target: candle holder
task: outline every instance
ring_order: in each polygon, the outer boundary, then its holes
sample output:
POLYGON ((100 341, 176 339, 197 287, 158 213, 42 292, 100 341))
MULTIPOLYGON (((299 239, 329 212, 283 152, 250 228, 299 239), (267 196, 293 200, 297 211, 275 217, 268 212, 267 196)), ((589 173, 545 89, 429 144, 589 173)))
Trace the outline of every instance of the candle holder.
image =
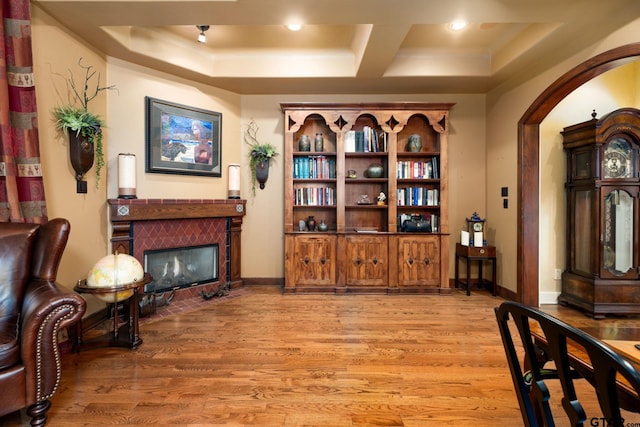
POLYGON ((118 198, 125 199, 136 199, 136 158, 135 154, 125 153, 120 153, 118 156, 118 198))
POLYGON ((228 199, 240 199, 240 164, 228 164, 228 199))

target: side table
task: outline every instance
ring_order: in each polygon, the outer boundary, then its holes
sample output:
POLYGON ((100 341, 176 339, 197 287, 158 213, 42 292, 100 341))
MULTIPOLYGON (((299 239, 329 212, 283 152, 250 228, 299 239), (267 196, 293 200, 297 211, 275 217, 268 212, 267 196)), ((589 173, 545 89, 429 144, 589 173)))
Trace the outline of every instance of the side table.
POLYGON ((114 302, 107 302, 107 319, 110 313, 113 322, 109 332, 101 336, 84 341, 81 321, 77 323, 76 336, 72 341, 77 352, 86 349, 102 347, 122 347, 133 349, 141 344, 142 340, 139 336, 139 294, 144 286, 152 281, 152 277, 146 272, 142 280, 112 287, 103 287, 99 288, 86 286, 86 281, 82 280, 74 287, 74 291, 79 293, 108 295, 113 294, 114 302), (131 296, 118 301, 117 295, 130 290, 134 291, 131 296), (120 317, 120 310, 122 314, 122 321, 120 317))
POLYGON ((496 247, 492 246, 475 247, 471 246, 464 246, 457 242, 455 257, 455 286, 462 285, 466 287, 467 296, 470 296, 471 272, 471 265, 473 261, 478 261, 478 283, 481 288, 485 283, 483 276, 483 262, 491 262, 492 266, 492 279, 490 283, 493 297, 496 295, 496 272, 497 268, 496 253, 496 247), (459 280, 459 260, 463 258, 466 262, 466 281, 459 280))

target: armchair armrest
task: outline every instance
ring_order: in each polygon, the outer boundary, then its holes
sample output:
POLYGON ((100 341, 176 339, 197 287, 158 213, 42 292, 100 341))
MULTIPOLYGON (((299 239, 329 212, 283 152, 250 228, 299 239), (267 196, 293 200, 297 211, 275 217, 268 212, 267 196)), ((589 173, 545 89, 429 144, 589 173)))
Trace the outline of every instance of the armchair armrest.
POLYGON ((27 397, 33 397, 34 401, 42 401, 52 396, 59 384, 61 367, 58 343, 58 336, 60 329, 71 325, 80 320, 86 310, 86 302, 81 296, 66 289, 54 282, 43 280, 32 280, 27 287, 23 302, 21 326, 21 356, 27 375, 27 397))

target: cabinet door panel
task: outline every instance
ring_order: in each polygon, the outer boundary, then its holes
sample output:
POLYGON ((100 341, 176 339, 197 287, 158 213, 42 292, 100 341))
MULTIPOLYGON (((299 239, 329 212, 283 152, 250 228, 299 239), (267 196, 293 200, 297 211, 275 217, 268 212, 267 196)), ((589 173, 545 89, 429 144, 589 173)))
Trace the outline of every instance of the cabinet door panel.
POLYGON ((419 236, 413 235, 410 237, 399 237, 398 246, 398 285, 401 287, 410 287, 414 286, 427 287, 440 287, 440 251, 439 238, 436 236, 419 236))
POLYGON ((388 282, 388 242, 386 236, 372 236, 368 237, 350 236, 347 240, 346 281, 347 286, 362 286, 375 287, 386 286, 388 282))
POLYGON ((300 237, 295 240, 294 260, 296 277, 294 282, 298 285, 335 285, 335 270, 336 266, 335 253, 335 238, 331 236, 324 237, 300 237))

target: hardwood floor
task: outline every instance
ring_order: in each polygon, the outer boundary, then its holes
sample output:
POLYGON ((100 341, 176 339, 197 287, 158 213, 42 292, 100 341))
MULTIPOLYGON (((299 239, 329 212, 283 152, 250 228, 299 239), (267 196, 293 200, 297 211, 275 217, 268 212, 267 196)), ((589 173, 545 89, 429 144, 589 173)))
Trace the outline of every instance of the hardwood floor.
MULTIPOLYGON (((280 288, 255 286, 233 291, 229 296, 204 302, 198 309, 166 317, 151 318, 140 325, 143 344, 137 349, 95 349, 63 356, 63 379, 52 401, 48 426, 108 425, 253 426, 516 426, 522 424, 493 310, 503 300, 484 291, 467 296, 459 289, 451 296, 415 295, 282 295, 280 288)), ((579 312, 564 307, 546 306, 553 314, 585 325, 609 323, 639 326, 637 319, 591 320, 579 312)), ((2 426, 29 425, 23 413, 0 418, 2 426)))

